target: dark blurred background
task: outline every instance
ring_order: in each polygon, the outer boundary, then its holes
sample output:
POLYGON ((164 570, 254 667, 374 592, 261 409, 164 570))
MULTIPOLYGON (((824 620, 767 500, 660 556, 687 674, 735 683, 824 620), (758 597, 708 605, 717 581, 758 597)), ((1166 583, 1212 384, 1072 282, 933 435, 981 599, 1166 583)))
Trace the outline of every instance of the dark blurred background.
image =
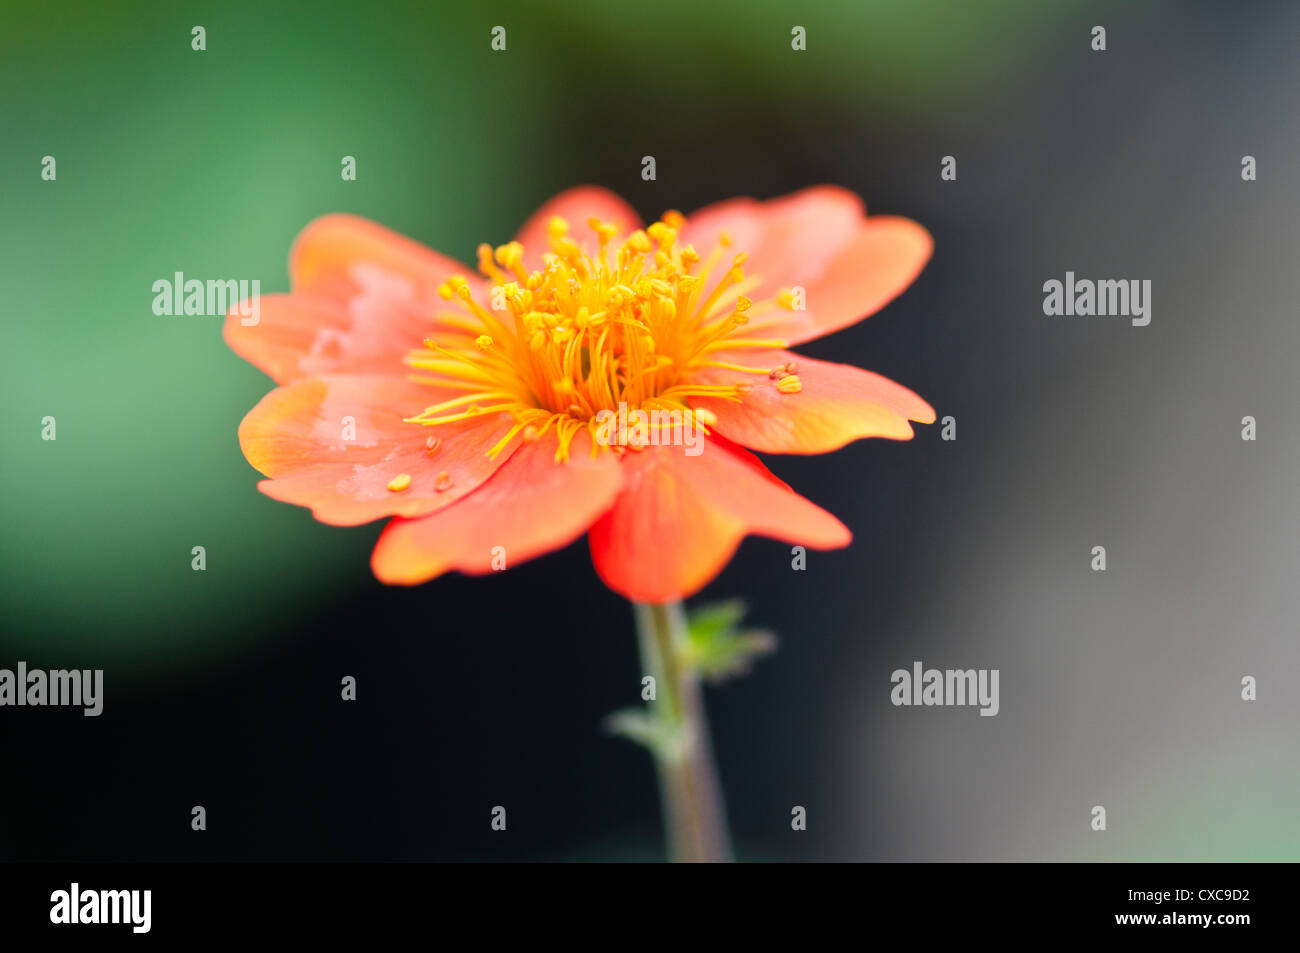
POLYGON ((858 191, 873 211, 911 216, 934 233, 936 254, 913 288, 872 319, 802 350, 871 368, 911 387, 959 423, 956 442, 925 426, 912 443, 860 442, 828 457, 767 459, 777 474, 846 521, 856 541, 791 572, 788 546, 753 538, 698 601, 739 596, 782 646, 747 678, 708 692, 737 851, 743 859, 1258 860, 1300 856, 1300 651, 1297 647, 1296 244, 1300 8, 1283 3, 684 2, 322 5, 224 2, 8 5, 0 17, 0 273, 3 277, 0 666, 106 668, 106 711, 1 708, 0 859, 655 859, 663 856, 652 765, 644 751, 600 733, 602 716, 637 702, 640 676, 629 607, 597 582, 584 543, 489 579, 444 578, 410 591, 374 582, 367 561, 381 524, 343 531, 260 495, 235 438, 238 420, 273 385, 223 345, 220 318, 154 316, 152 281, 172 276, 261 279, 263 294, 287 289, 287 248, 303 224, 329 210, 360 213, 465 260, 481 240, 501 242, 551 193, 586 182, 618 190, 647 218, 741 194, 766 198, 825 181, 858 191), (889 674, 916 660, 939 668, 1000 668, 1002 713, 892 707, 889 674), (1152 323, 1043 316, 1041 283, 1065 274, 1153 281, 1152 323), (489 831, 489 809, 508 807, 508 833, 489 831), (1242 675, 1259 678, 1259 701, 1239 700, 1242 675), (1109 571, 1090 572, 1091 547, 1107 546, 1109 571), (791 806, 808 808, 808 832, 790 831, 791 806), (358 678, 358 701, 339 701, 342 676, 358 678), (208 832, 189 830, 194 804, 208 809, 208 832), (1094 804, 1107 806, 1108 831, 1089 830, 1094 804), (1245 414, 1259 419, 1258 442, 1239 439, 1245 414), (57 182, 40 180, 41 156, 57 157, 57 182), (357 157, 357 181, 340 181, 341 156, 357 157), (494 25, 507 27, 507 53, 489 50, 494 25), (191 546, 207 547, 207 572, 191 571, 191 546), (1259 181, 1241 181, 1245 154, 1258 157, 1259 181), (958 180, 940 181, 942 156, 957 157, 958 180), (807 28, 807 52, 790 51, 792 26, 807 28), (39 439, 43 416, 57 417, 58 441, 39 439), (191 51, 191 26, 206 27, 207 51, 191 51), (645 154, 657 157, 657 181, 639 178, 645 154), (1107 51, 1089 48, 1096 24, 1107 27, 1107 51))

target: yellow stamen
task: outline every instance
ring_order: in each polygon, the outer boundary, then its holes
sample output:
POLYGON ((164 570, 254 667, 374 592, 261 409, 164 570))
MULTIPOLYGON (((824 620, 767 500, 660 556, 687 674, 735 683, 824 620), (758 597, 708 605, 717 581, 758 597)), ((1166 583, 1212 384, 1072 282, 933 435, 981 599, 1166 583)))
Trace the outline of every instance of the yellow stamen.
POLYGON ((394 492, 400 492, 408 489, 411 483, 411 475, 407 473, 402 473, 393 478, 387 485, 388 490, 394 492))
POLYGON ((506 280, 505 274, 494 264, 492 259, 493 251, 490 245, 483 243, 478 246, 477 253, 480 272, 497 284, 503 284, 506 280))
MULTIPOLYGON (((407 357, 416 381, 439 389, 439 400, 407 420, 432 427, 498 414, 504 426, 488 452, 493 458, 514 446, 555 433, 557 461, 567 459, 574 440, 583 432, 595 436, 601 411, 635 410, 662 411, 709 431, 718 418, 708 409, 691 407, 691 401, 706 398, 738 403, 753 388, 750 380, 703 384, 702 372, 719 369, 756 378, 769 373, 783 394, 802 390, 792 362, 775 370, 724 359, 735 351, 783 349, 786 341, 756 336, 754 329, 771 325, 771 317, 751 322, 751 315, 778 314, 785 303, 779 294, 756 302, 749 296, 762 280, 743 271, 748 255, 732 251, 733 237, 724 231, 706 257, 679 241, 687 220, 672 210, 643 230, 634 231, 617 244, 618 229, 613 223, 590 218, 586 242, 559 216, 547 223, 545 265, 531 272, 524 268, 525 249, 519 242, 477 248, 479 271, 504 293, 507 308, 493 312, 474 298, 474 286, 462 275, 449 276, 437 291, 456 310, 437 313, 441 327, 453 329, 431 337, 424 350, 407 357)), ((444 470, 434 482, 437 492, 445 492, 454 482, 444 470)), ((430 437, 427 453, 436 454, 441 440, 430 437)))

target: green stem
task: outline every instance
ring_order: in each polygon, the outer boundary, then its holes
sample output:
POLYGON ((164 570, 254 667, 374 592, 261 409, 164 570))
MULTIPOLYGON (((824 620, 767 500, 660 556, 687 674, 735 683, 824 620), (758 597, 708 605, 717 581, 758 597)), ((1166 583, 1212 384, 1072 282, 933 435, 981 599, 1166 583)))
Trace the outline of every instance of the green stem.
POLYGON ((634 603, 641 656, 644 667, 656 680, 656 700, 650 703, 665 730, 659 743, 650 746, 655 756, 672 860, 684 862, 729 862, 730 847, 703 702, 699 673, 683 662, 683 646, 686 638, 684 613, 680 602, 664 604, 634 603))

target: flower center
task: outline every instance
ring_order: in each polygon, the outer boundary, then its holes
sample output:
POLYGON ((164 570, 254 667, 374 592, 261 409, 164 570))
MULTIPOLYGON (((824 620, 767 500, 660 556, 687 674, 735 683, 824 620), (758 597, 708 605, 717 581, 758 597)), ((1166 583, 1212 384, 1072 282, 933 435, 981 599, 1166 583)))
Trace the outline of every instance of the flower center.
MULTIPOLYGON (((509 412, 515 423, 488 454, 495 457, 517 437, 535 441, 554 427, 558 440, 557 460, 566 459, 571 442, 583 429, 595 433, 598 414, 626 409, 668 412, 650 418, 678 421, 706 432, 716 418, 705 408, 692 408, 690 399, 708 397, 740 402, 750 383, 717 384, 699 379, 705 368, 724 368, 745 373, 769 374, 773 369, 718 360, 719 352, 786 347, 786 342, 753 336, 755 331, 780 320, 779 310, 792 307, 789 290, 757 303, 745 295, 760 283, 742 270, 748 256, 730 252, 731 238, 724 232, 707 258, 676 242, 685 218, 669 211, 656 223, 615 245, 616 226, 589 219, 599 251, 592 256, 570 237, 568 223, 559 217, 551 219, 543 268, 530 272, 523 267, 524 247, 519 243, 478 247, 479 269, 492 283, 489 302, 476 301, 465 276, 451 276, 439 289, 441 297, 458 309, 437 315, 449 330, 425 341, 425 349, 406 358, 418 381, 463 393, 428 407, 408 421, 428 425, 446 424, 483 414, 509 412)), ((782 393, 796 392, 798 380, 782 380, 782 393)))

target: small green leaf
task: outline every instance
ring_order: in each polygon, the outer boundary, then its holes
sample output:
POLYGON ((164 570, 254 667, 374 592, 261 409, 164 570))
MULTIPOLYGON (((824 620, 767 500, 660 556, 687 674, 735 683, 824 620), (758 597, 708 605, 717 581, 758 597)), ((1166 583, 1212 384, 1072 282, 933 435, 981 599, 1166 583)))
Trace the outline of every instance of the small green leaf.
POLYGON ((606 731, 613 735, 623 737, 656 752, 667 752, 672 744, 677 741, 679 733, 676 728, 648 710, 630 708, 617 711, 607 716, 603 723, 606 731))
POLYGON ((747 673, 755 659, 773 651, 777 643, 776 637, 768 631, 737 628, 747 610, 742 600, 731 600, 726 602, 704 606, 694 610, 688 616, 686 637, 681 654, 681 661, 711 681, 720 681, 730 677, 747 673))

